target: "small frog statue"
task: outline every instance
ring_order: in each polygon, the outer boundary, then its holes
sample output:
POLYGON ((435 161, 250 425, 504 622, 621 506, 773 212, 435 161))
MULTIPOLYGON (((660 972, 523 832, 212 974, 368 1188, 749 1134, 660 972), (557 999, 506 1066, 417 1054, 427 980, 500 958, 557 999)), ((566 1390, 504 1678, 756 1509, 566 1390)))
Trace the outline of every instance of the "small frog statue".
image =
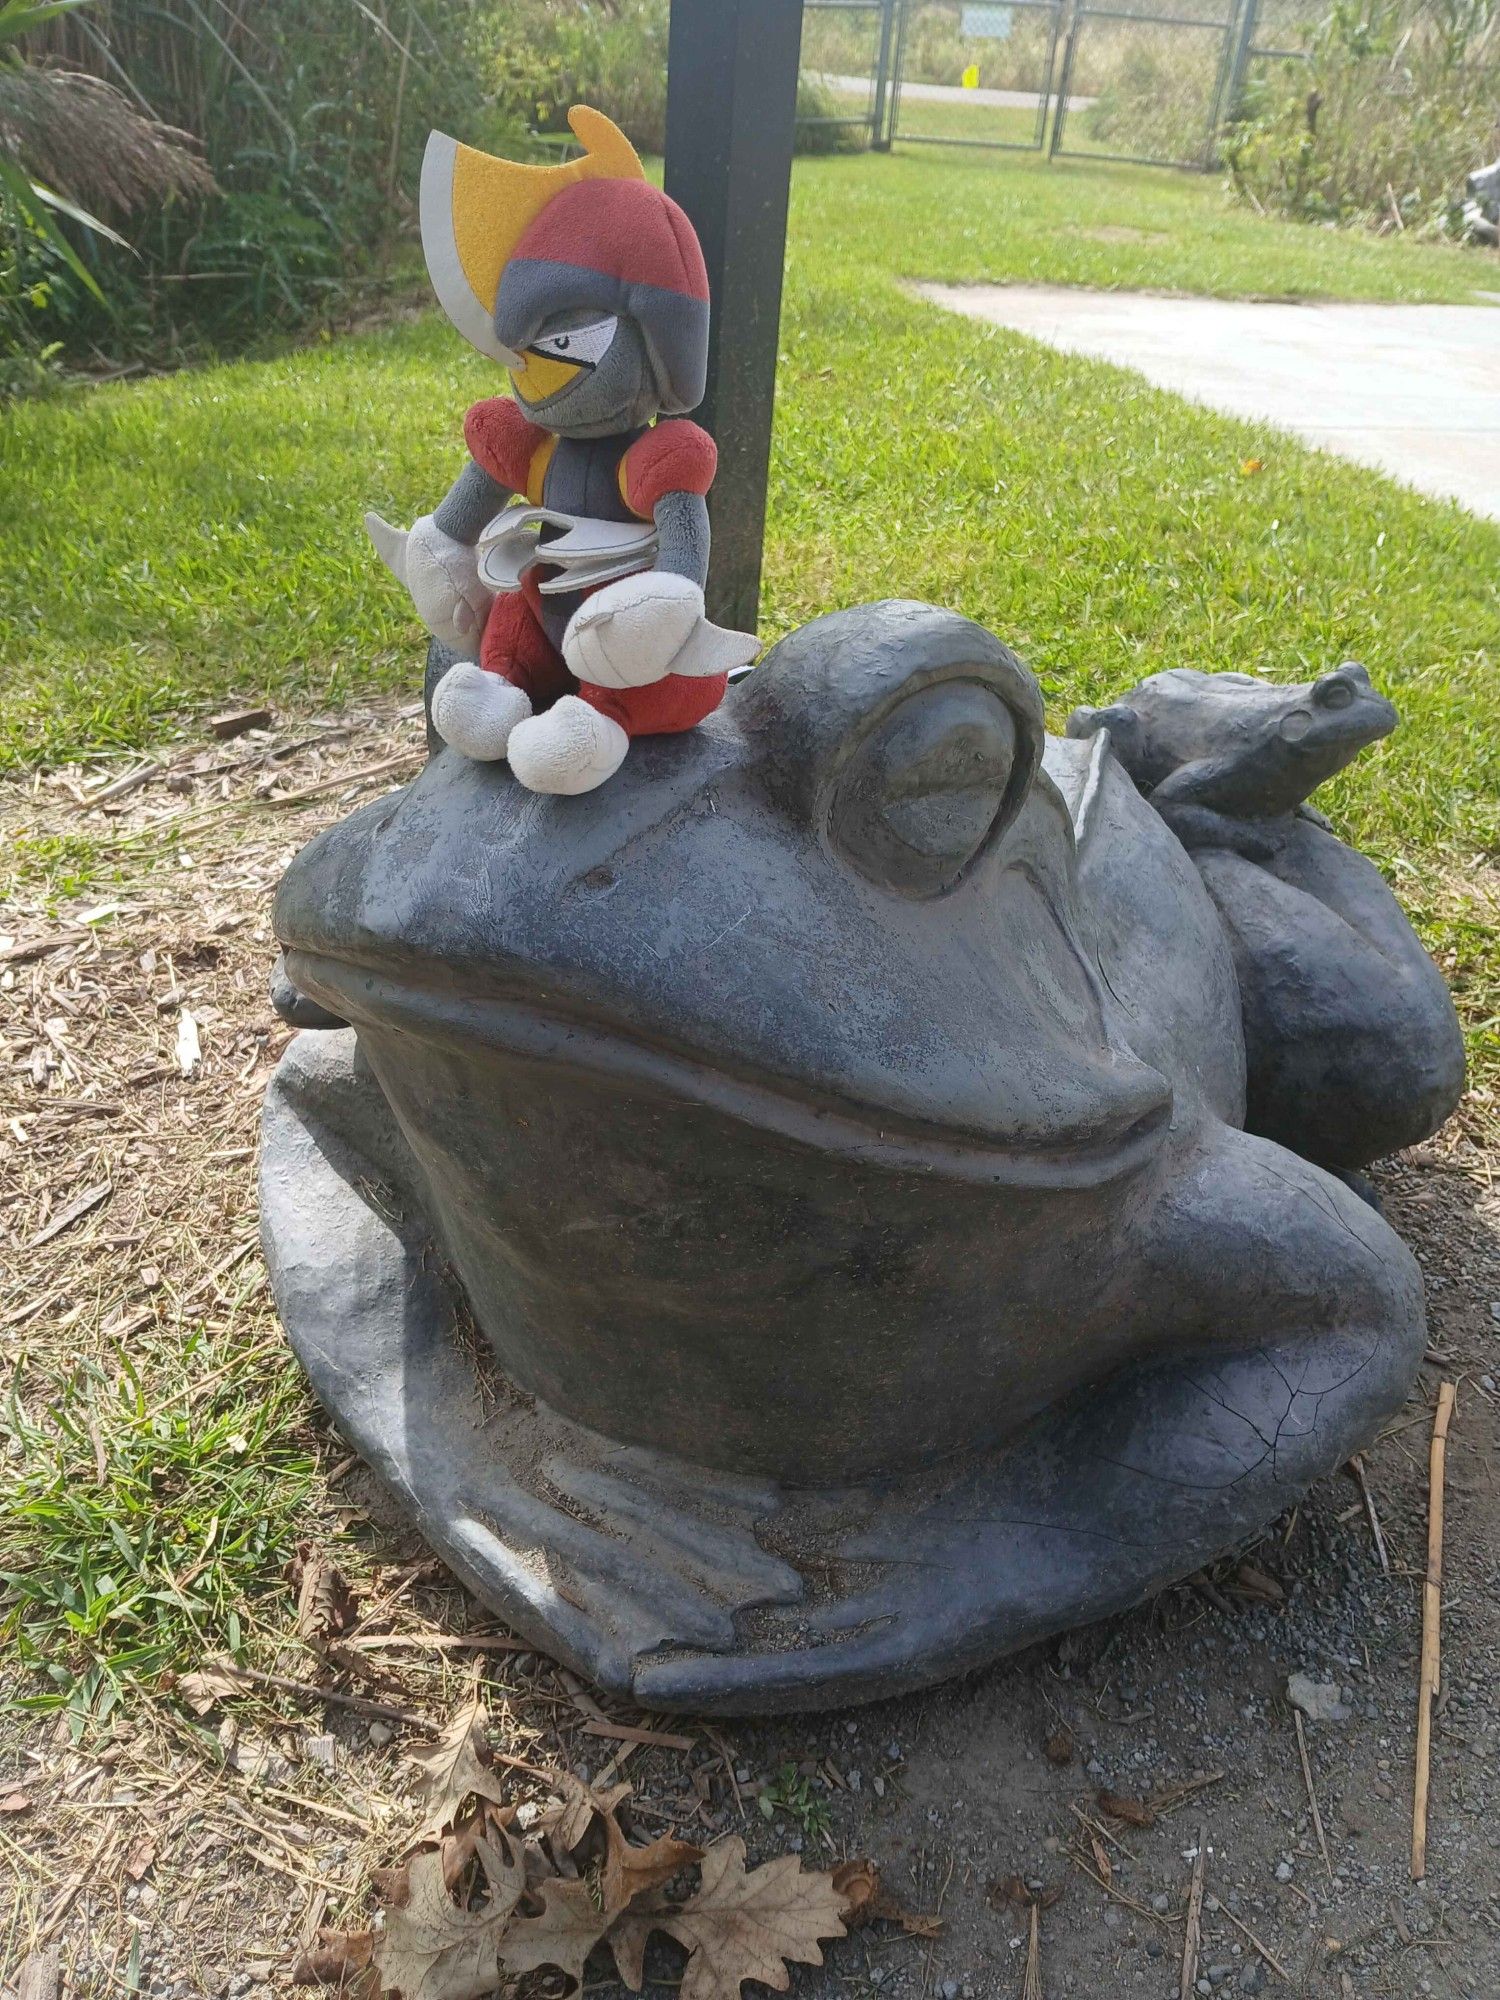
POLYGON ((705 393, 709 300, 702 249, 682 208, 649 182, 629 141, 604 115, 579 105, 568 116, 582 155, 557 167, 506 163, 435 132, 428 142, 420 190, 421 235, 430 275, 441 306, 471 345, 508 368, 512 394, 476 402, 463 424, 470 459, 439 506, 403 533, 371 513, 366 528, 434 638, 457 655, 431 693, 431 724, 445 743, 476 761, 507 759, 515 779, 534 792, 577 795, 603 784, 622 764, 632 737, 686 731, 722 701, 729 671, 754 657, 755 638, 708 622, 703 595, 710 546, 706 497, 717 465, 713 439, 684 416, 705 393))

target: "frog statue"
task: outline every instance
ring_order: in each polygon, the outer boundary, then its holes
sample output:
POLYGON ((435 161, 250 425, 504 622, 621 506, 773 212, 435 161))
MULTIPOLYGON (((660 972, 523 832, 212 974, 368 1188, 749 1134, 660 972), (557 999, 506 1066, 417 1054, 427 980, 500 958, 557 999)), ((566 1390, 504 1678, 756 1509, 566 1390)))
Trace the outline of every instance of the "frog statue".
POLYGON ((291 864, 276 901, 279 1006, 299 1023, 266 1101, 262 1222, 277 1301, 294 1345, 333 1418, 456 1572, 529 1642, 649 1708, 732 1713, 827 1705, 916 1687, 1133 1602, 1245 1540, 1364 1442, 1407 1394, 1425 1344, 1421 1276, 1358 1171, 1437 1127, 1461 1090, 1463 1049, 1446 991, 1379 874, 1302 805, 1307 791, 1395 722, 1356 665, 1292 688, 1225 674, 1167 673, 1049 738, 1034 676, 982 627, 917 602, 832 613, 783 639, 691 733, 643 738, 603 789, 550 798, 438 741, 417 780, 323 832, 291 864))

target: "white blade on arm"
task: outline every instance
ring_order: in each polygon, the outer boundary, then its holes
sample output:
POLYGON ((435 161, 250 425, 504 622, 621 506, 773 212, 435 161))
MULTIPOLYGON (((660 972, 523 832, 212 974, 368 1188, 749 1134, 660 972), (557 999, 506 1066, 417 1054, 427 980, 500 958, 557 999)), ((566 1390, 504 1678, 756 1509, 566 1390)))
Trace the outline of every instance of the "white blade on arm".
POLYGON ((404 585, 408 582, 406 555, 408 532, 390 525, 377 512, 369 511, 364 514, 364 526, 380 558, 398 581, 404 585))

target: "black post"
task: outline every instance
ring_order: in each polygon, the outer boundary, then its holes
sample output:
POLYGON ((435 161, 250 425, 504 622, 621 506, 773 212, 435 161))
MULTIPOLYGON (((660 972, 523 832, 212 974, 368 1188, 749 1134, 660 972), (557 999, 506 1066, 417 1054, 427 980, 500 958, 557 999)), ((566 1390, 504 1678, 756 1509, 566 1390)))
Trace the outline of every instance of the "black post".
POLYGON ((697 415, 719 446, 719 469, 710 500, 713 546, 707 598, 712 619, 749 632, 756 629, 802 21, 802 0, 671 0, 665 187, 693 221, 703 246, 712 303, 707 395, 697 415))

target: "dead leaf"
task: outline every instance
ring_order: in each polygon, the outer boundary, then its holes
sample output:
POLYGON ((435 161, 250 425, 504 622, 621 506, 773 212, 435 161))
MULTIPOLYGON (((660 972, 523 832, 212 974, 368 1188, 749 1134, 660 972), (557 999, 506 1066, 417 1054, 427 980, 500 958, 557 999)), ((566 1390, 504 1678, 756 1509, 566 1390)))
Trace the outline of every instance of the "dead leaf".
POLYGON ((561 1772, 555 1782, 558 1802, 541 1816, 536 1827, 538 1838, 551 1837, 561 1850, 570 1852, 581 1844, 591 1828, 595 1814, 607 1821, 633 1789, 629 1781, 616 1784, 603 1793, 596 1792, 569 1773, 561 1772))
POLYGON ((1074 1753, 1074 1738, 1071 1730, 1063 1723, 1044 1742, 1044 1751, 1048 1761, 1057 1766, 1065 1766, 1072 1761, 1074 1753))
POLYGON ((702 1848, 665 1834, 643 1848, 628 1844, 612 1811, 604 1816, 603 1822, 607 1846, 600 1881, 604 1912, 609 1919, 625 1909, 637 1896, 664 1885, 684 1867, 703 1860, 702 1848))
POLYGON ((518 1975, 545 1965, 555 1967, 582 1983, 585 1960, 611 1923, 596 1899, 597 1891, 588 1880, 558 1878, 542 1884, 538 1892, 544 1902, 541 1915, 520 1919, 499 1943, 500 1965, 518 1975))
POLYGON ((1112 1864, 1105 1848, 1096 1835, 1090 1832, 1089 1836, 1091 1848, 1098 1874, 1106 1887, 1112 1885, 1113 1875, 1112 1864))
POLYGON ((179 1013, 175 1042, 175 1055, 178 1066, 183 1076, 190 1076, 201 1063, 201 1047, 197 1022, 185 1006, 179 1013))
POLYGON ((645 1952, 651 1931, 659 1927, 664 1905, 647 1905, 625 1911, 614 1923, 607 1934, 622 1984, 633 1994, 643 1990, 645 1952))
POLYGON ((174 1691, 197 1715, 202 1715, 227 1695, 244 1692, 246 1683, 229 1669, 210 1664, 207 1668, 179 1676, 175 1683, 174 1691))
POLYGON ((1238 1566, 1229 1587, 1236 1592, 1266 1603, 1280 1603, 1285 1601, 1285 1590, 1278 1580, 1248 1560, 1242 1560, 1238 1566))
POLYGON ((16 1814, 30 1810, 34 1802, 29 1794, 19 1789, 12 1789, 0 1796, 0 1814, 16 1814))
POLYGON ((314 1650, 320 1652, 354 1626, 358 1615, 358 1599, 342 1573, 332 1561, 318 1553, 310 1542, 303 1541, 286 1568, 287 1579, 298 1591, 295 1632, 314 1650))
POLYGON ((404 2000, 479 2000, 503 1983, 499 1953, 502 1938, 524 1887, 524 1867, 504 1834, 499 1835, 504 1851, 484 1839, 476 1842, 476 1852, 484 1870, 488 1893, 480 1909, 459 1910, 445 1887, 441 1853, 432 1849, 414 1856, 409 1865, 409 1893, 405 1904, 389 1912, 384 1930, 372 1948, 383 1991, 398 1991, 404 2000))
POLYGON ((455 1715, 434 1743, 407 1752, 420 1771, 419 1793, 427 1809, 427 1819, 419 1839, 441 1834, 455 1822, 466 1798, 474 1796, 504 1805, 503 1781, 493 1765, 485 1728, 489 1712, 477 1692, 455 1715))
POLYGON ((143 1837, 135 1844, 124 1863, 124 1871, 134 1882, 140 1882, 155 1860, 156 1852, 154 1842, 148 1837, 143 1837))
POLYGON ((1106 1791, 1100 1791, 1097 1795, 1097 1802, 1100 1808, 1111 1817, 1137 1828, 1148 1829, 1156 1824, 1156 1815, 1152 1807, 1141 1801, 1106 1791))
POLYGON ((379 1981, 371 1963, 376 1934, 372 1931, 346 1932, 320 1928, 316 1943, 297 1958, 289 1975, 293 1984, 324 1984, 340 1986, 346 1995, 372 2000, 379 1990, 379 1981))
POLYGON ((743 1982, 752 1979, 783 1992, 789 1984, 788 1961, 818 1965, 823 1963, 819 1940, 844 1936, 843 1901, 828 1872, 804 1872, 796 1856, 784 1855, 749 1872, 745 1869, 745 1844, 735 1835, 712 1847, 703 1859, 701 1888, 683 1908, 662 1913, 658 1924, 690 1952, 678 2000, 738 2000, 743 1982))

